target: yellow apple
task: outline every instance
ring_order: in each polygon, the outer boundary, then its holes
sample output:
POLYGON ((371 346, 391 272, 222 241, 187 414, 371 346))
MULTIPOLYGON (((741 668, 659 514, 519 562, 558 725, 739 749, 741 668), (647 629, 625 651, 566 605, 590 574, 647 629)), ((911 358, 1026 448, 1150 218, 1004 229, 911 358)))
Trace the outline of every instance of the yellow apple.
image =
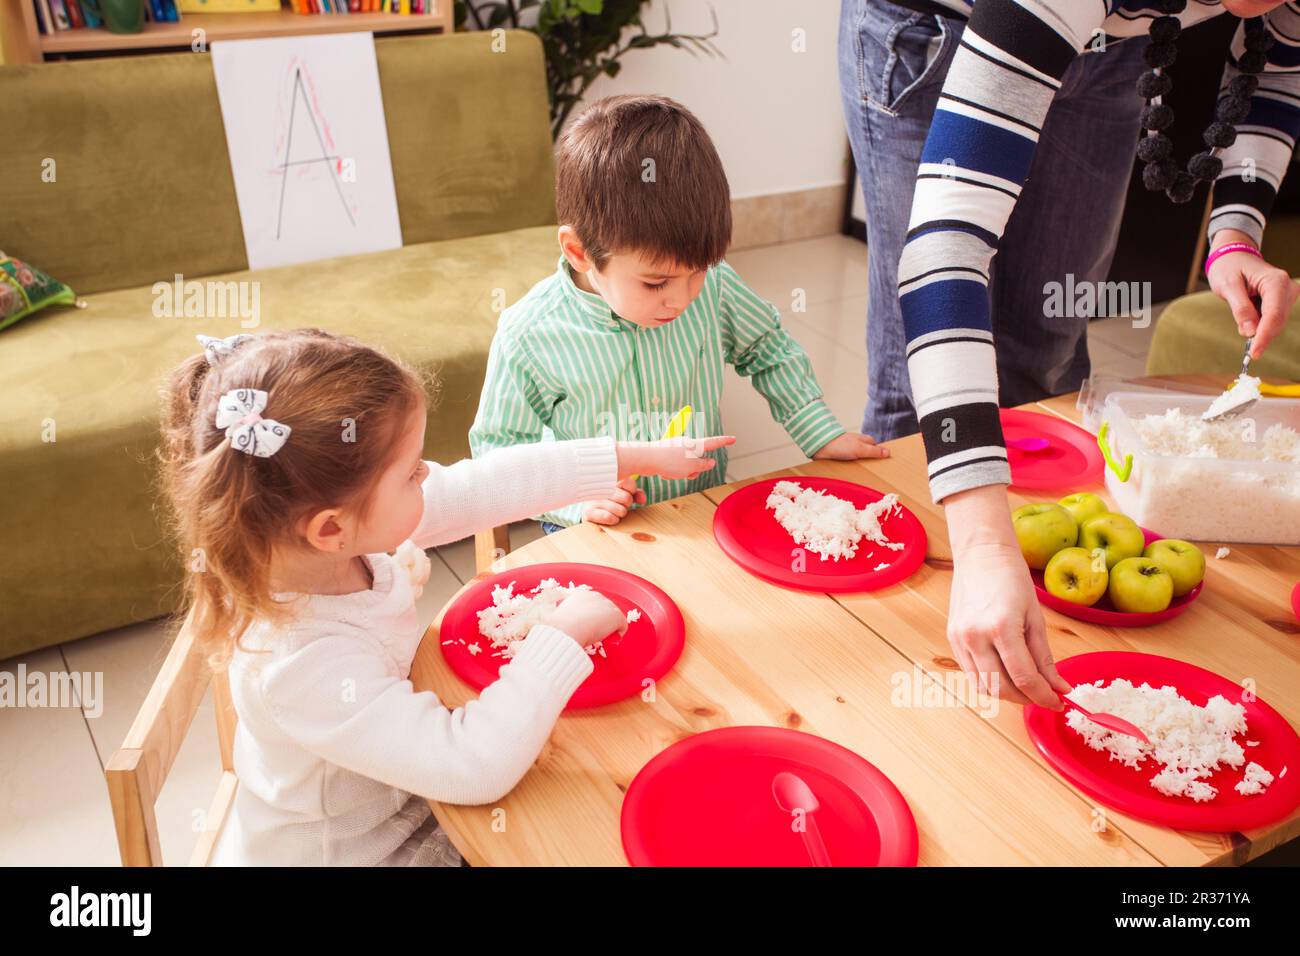
POLYGON ((1051 594, 1075 604, 1090 606, 1096 603, 1107 591, 1109 575, 1105 565, 1104 554, 1100 549, 1092 553, 1082 547, 1070 547, 1057 552, 1049 561, 1044 572, 1044 585, 1051 594))
POLYGON ((1140 527, 1128 517, 1121 514, 1110 512, 1088 518, 1079 529, 1078 544, 1090 551, 1099 547, 1105 551, 1108 570, 1113 570, 1117 563, 1124 559, 1141 556, 1145 545, 1145 537, 1140 527))
POLYGON ((1108 594, 1113 605, 1120 611, 1149 613, 1162 611, 1169 607, 1173 596, 1173 578, 1154 561, 1145 557, 1130 557, 1120 560, 1111 570, 1108 594))
POLYGON ((1013 524, 1022 553, 1030 567, 1037 570, 1043 570, 1052 556, 1062 549, 1074 546, 1077 542, 1078 528, 1069 512, 1059 504, 1047 503, 1034 503, 1022 506, 1013 512, 1013 524))
POLYGON ((1069 511, 1076 522, 1081 526, 1087 519, 1096 515, 1107 513, 1109 509, 1101 497, 1093 493, 1076 493, 1060 499, 1058 503, 1069 511))
POLYGON ((1171 576, 1173 583, 1173 595, 1177 598, 1188 593, 1203 581, 1206 565, 1204 555, 1194 544, 1178 539, 1162 539, 1154 542, 1145 549, 1144 556, 1154 561, 1171 576))

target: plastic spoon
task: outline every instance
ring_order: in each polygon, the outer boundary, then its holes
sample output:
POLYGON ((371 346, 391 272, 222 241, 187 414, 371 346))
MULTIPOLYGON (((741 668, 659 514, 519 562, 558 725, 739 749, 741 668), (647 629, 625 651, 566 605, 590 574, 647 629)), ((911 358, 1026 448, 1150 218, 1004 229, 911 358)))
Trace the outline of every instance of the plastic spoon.
POLYGON ((1134 737, 1150 746, 1150 740, 1137 726, 1112 714, 1092 712, 1071 700, 1064 695, 1057 693, 1065 707, 1073 708, 1095 723, 1115 732, 1134 737))
POLYGON ((1020 451, 1031 453, 1043 451, 1051 447, 1051 443, 1048 439, 1041 437, 1032 437, 1028 438, 1011 439, 1007 441, 1008 447, 1014 448, 1020 451))
POLYGON ((1261 382, 1260 391, 1262 395, 1274 397, 1300 397, 1300 384, 1276 385, 1261 382))
POLYGON ((804 827, 801 833, 805 848, 814 866, 829 867, 833 865, 813 815, 819 807, 819 802, 809 786, 803 779, 792 773, 780 772, 774 776, 772 783, 772 793, 779 807, 789 815, 802 810, 804 827))
MULTIPOLYGON (((1257 388, 1252 391, 1244 387, 1240 389, 1240 393, 1234 396, 1234 392, 1238 392, 1238 387, 1246 379, 1251 358, 1250 352, 1253 341, 1253 336, 1246 339, 1244 353, 1240 375, 1226 391, 1201 415, 1204 422, 1215 422, 1239 416, 1258 402, 1261 390, 1257 388), (1225 402, 1221 407, 1215 408, 1220 402, 1225 402)), ((1252 380, 1257 384, 1259 379, 1252 380)))

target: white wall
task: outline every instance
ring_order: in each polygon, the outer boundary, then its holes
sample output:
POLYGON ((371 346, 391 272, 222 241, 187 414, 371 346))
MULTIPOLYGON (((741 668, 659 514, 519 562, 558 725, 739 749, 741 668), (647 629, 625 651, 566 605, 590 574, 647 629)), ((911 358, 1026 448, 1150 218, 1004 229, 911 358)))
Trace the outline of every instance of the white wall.
POLYGON ((588 90, 584 104, 615 93, 653 93, 675 98, 694 112, 711 134, 723 159, 735 199, 845 183, 848 149, 839 94, 836 58, 839 0, 656 0, 645 9, 643 21, 651 34, 663 32, 665 6, 671 13, 674 33, 707 33, 711 27, 710 4, 718 16, 719 34, 714 40, 726 59, 697 55, 667 45, 625 53, 618 77, 600 79, 588 90), (806 53, 792 51, 794 29, 806 30, 806 53))

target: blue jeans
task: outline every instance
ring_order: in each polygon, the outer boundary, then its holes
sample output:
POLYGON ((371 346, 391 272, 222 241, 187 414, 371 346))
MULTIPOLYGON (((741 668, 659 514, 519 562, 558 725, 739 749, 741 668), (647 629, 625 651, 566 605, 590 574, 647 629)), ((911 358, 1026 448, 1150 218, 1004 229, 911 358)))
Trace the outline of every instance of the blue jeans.
MULTIPOLYGON (((1104 52, 1080 55, 1067 70, 1044 127, 1026 182, 993 261, 990 280, 991 312, 997 353, 1000 404, 1012 406, 1077 389, 1090 373, 1085 317, 1046 317, 1045 286, 1049 283, 1105 282, 1113 255, 1135 156, 1142 100, 1135 91, 1136 78, 1146 69, 1141 56, 1146 38, 1109 43, 1104 52)), ((882 441, 918 431, 905 356, 905 336, 897 292, 897 267, 907 232, 916 172, 939 95, 966 21, 919 13, 884 0, 842 0, 839 46, 839 74, 846 125, 866 204, 869 274, 867 327, 868 387, 862 431, 882 441)))
POLYGON ((565 529, 564 527, 550 522, 543 521, 539 521, 539 524, 544 534, 549 535, 565 529))

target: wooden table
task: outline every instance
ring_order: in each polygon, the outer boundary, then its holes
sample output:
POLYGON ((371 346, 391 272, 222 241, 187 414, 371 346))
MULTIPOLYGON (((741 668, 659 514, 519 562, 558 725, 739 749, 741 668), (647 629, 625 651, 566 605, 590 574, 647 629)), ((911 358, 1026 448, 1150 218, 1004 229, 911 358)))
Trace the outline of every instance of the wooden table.
MULTIPOLYGON (((906 582, 874 593, 835 596, 776 588, 746 573, 719 550, 710 530, 719 501, 751 481, 742 481, 636 511, 613 529, 585 524, 536 541, 497 561, 497 570, 550 561, 589 562, 627 570, 659 585, 679 604, 687 625, 687 645, 675 668, 658 682, 652 702, 636 699, 563 717, 531 772, 497 807, 433 805, 434 814, 472 865, 625 865, 618 826, 622 796, 640 767, 669 745, 701 731, 743 723, 798 728, 850 747, 887 774, 907 798, 919 828, 921 865, 1218 865, 1243 863, 1300 834, 1300 811, 1272 827, 1244 833, 1208 834, 1174 831, 1099 806, 1052 770, 1027 738, 1019 706, 1003 703, 991 717, 986 706, 953 691, 956 666, 945 636, 952 558, 941 509, 930 501, 921 439, 911 436, 890 443, 890 459, 848 463, 812 462, 774 474, 834 476, 896 493, 924 524, 930 541, 926 561, 906 582), (918 672, 942 687, 944 706, 904 707, 891 703, 891 692, 918 672)), ((1135 650, 1177 657, 1237 681, 1253 678, 1257 694, 1300 727, 1300 634, 1288 598, 1300 574, 1300 548, 1234 545, 1227 560, 1215 560, 1211 543, 1206 589, 1193 609, 1177 620, 1141 630, 1091 625, 1044 609, 1056 659, 1097 650, 1135 650)), ((441 614, 423 640, 410 674, 416 689, 435 689, 450 707, 476 696, 444 664, 437 639, 441 614)), ((1073 395, 1025 407, 1078 421, 1073 395)), ((1012 493, 1013 505, 1057 496, 1012 493)))

